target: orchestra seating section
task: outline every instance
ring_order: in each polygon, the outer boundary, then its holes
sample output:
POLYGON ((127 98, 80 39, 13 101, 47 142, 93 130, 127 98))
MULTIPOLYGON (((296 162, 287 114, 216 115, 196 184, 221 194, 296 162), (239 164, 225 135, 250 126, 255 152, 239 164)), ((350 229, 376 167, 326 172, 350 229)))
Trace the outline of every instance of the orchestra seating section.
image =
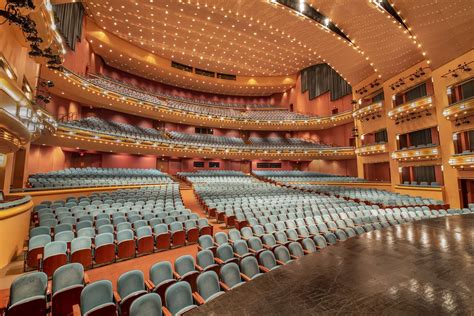
POLYGON ((173 97, 166 95, 159 95, 155 93, 151 93, 123 83, 101 77, 94 77, 86 80, 102 88, 124 96, 134 98, 160 106, 165 106, 197 114, 242 119, 279 121, 280 120, 307 120, 314 117, 309 115, 283 110, 274 106, 268 105, 245 105, 245 107, 253 109, 248 111, 241 111, 237 109, 244 105, 214 103, 200 100, 173 97), (267 110, 260 110, 264 108, 267 110))
POLYGON ((135 189, 118 190, 108 193, 94 193, 88 196, 74 197, 56 201, 44 201, 35 207, 32 219, 32 226, 25 255, 25 264, 27 269, 39 269, 51 276, 56 268, 69 262, 82 263, 86 268, 161 250, 165 250, 197 242, 199 237, 204 234, 212 234, 212 227, 205 218, 201 218, 184 207, 178 184, 172 184, 135 189))
POLYGON ((293 171, 255 171, 253 172, 256 176, 260 178, 277 182, 285 183, 304 182, 367 182, 368 180, 361 178, 347 176, 343 176, 316 172, 299 171, 295 170, 293 171))
POLYGON ((60 126, 82 130, 93 133, 101 133, 111 136, 131 138, 137 141, 151 141, 169 144, 180 145, 194 145, 206 147, 223 147, 236 149, 257 150, 269 149, 290 150, 320 149, 333 148, 344 148, 342 147, 332 147, 328 145, 308 141, 298 138, 289 138, 275 137, 265 138, 251 137, 247 144, 243 139, 236 137, 230 137, 199 134, 191 134, 172 131, 166 132, 155 129, 138 127, 128 124, 108 121, 95 117, 82 118, 84 119, 65 122, 60 124, 60 126))
POLYGON ((143 315, 147 313, 170 315, 183 313, 208 302, 241 285, 300 258, 356 236, 387 227, 423 219, 474 213, 474 204, 464 209, 435 209, 425 205, 413 205, 420 200, 401 195, 381 195, 379 191, 350 190, 346 193, 338 189, 321 193, 265 182, 239 171, 221 170, 204 170, 196 172, 181 172, 178 177, 193 183, 194 192, 209 218, 201 218, 184 207, 178 184, 174 183, 138 189, 128 189, 105 193, 93 193, 88 196, 72 197, 57 201, 44 201, 34 208, 28 246, 25 250, 25 266, 27 270, 39 270, 19 276, 12 284, 7 309, 9 315, 22 315, 33 309, 43 316, 51 309, 55 315, 97 313, 101 315, 143 315), (147 276, 140 270, 127 271, 117 279, 115 292, 110 280, 99 280, 91 283, 84 270, 89 268, 197 242, 198 253, 194 256, 187 254, 179 256, 174 262, 160 261, 148 267, 147 276), (382 208, 363 199, 386 201, 400 200, 404 206, 382 208), (208 219, 232 228, 227 232, 221 231, 214 234, 213 228, 208 219))
POLYGON ((90 187, 113 186, 156 184, 164 184, 174 182, 169 176, 156 169, 143 169, 121 168, 104 168, 89 167, 85 168, 70 168, 62 170, 30 175, 28 181, 30 187, 34 189, 69 188, 90 187))
POLYGON ((337 196, 364 201, 369 201, 375 204, 380 204, 386 206, 408 206, 431 205, 431 206, 438 205, 444 205, 443 201, 439 200, 424 198, 418 196, 408 195, 403 195, 395 192, 391 192, 383 190, 370 188, 354 188, 341 186, 302 184, 296 184, 295 187, 315 192, 324 193, 337 196))

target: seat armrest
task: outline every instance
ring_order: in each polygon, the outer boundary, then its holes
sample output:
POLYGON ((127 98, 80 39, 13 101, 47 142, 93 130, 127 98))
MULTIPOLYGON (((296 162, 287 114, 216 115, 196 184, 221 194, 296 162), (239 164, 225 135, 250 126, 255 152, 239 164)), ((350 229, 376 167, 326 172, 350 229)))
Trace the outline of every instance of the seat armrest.
POLYGON ((91 282, 88 274, 86 273, 84 273, 84 282, 86 285, 90 283, 91 282))
POLYGON ((41 271, 43 270, 43 254, 38 254, 37 256, 38 266, 38 270, 41 271))
POLYGON ((297 259, 299 258, 293 255, 291 255, 289 256, 293 259, 297 259))
POLYGON ((215 259, 216 263, 220 264, 221 265, 225 262, 221 259, 216 257, 215 259))
POLYGON ((230 289, 226 284, 221 281, 219 281, 219 283, 222 289, 224 289, 224 291, 229 291, 230 289))
POLYGON ((155 287, 153 283, 149 280, 145 280, 145 285, 149 293, 150 292, 155 288, 153 287, 155 287))
POLYGON ((205 304, 205 300, 201 297, 199 293, 195 292, 193 292, 192 295, 194 299, 198 304, 199 305, 205 304))
POLYGON ((246 275, 242 273, 240 273, 240 275, 244 281, 249 282, 247 281, 251 281, 251 278, 250 278, 246 275))
POLYGON ((79 306, 79 304, 75 304, 72 306, 73 310, 73 316, 81 316, 80 304, 79 306))
POLYGON ((196 270, 200 271, 201 272, 205 269, 200 266, 196 264, 195 265, 196 270))
POLYGON ((286 264, 282 261, 278 260, 275 261, 280 265, 284 265, 286 264))
POLYGON ((309 254, 311 253, 307 250, 303 250, 303 251, 305 255, 309 254))
POLYGON ((169 310, 165 307, 163 305, 162 310, 164 316, 173 316, 169 310))
POLYGON ((120 304, 121 298, 119 294, 114 290, 113 294, 114 296, 114 298, 117 304, 120 304))
POLYGON ((237 259, 241 259, 244 257, 234 252, 234 257, 239 258, 237 259))
POLYGON ((259 265, 260 272, 261 270, 262 272, 266 273, 270 271, 269 269, 261 265, 259 265))
POLYGON ((180 276, 177 272, 173 271, 173 275, 175 278, 176 279, 180 279, 181 278, 181 274, 180 276))

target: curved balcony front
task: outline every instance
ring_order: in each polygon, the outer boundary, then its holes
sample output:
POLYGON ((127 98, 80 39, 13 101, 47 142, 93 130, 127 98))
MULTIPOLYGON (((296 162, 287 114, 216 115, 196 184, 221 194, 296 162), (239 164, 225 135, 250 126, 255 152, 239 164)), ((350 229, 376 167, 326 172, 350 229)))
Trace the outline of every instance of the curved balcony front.
POLYGON ((359 156, 365 156, 383 154, 388 152, 387 146, 386 142, 382 144, 377 144, 362 146, 355 149, 355 153, 359 156))
POLYGON ((406 115, 420 112, 433 109, 434 107, 433 100, 433 96, 426 96, 413 101, 408 102, 397 107, 388 112, 389 119, 396 120, 400 117, 406 116, 406 115))
POLYGON ((203 112, 191 111, 185 108, 176 108, 171 105, 171 101, 160 97, 160 104, 149 102, 100 87, 87 79, 68 71, 61 72, 44 68, 41 75, 45 79, 54 81, 55 86, 49 90, 55 94, 81 103, 109 109, 144 117, 152 118, 158 120, 191 125, 244 130, 289 131, 310 131, 325 129, 353 122, 352 111, 324 117, 309 117, 294 119, 256 120, 250 118, 211 114, 204 112, 205 106, 199 105, 203 108, 203 112))
POLYGON ((430 146, 421 148, 420 147, 414 148, 410 148, 396 151, 392 153, 391 157, 395 160, 402 162, 418 161, 427 160, 433 160, 440 159, 441 157, 440 147, 437 145, 430 146))
POLYGON ((36 143, 40 144, 106 152, 126 153, 174 157, 217 158, 243 160, 259 159, 268 160, 290 160, 295 161, 302 160, 306 161, 319 159, 330 160, 351 159, 355 159, 354 148, 350 147, 326 147, 314 149, 310 148, 306 149, 298 148, 299 149, 260 148, 251 145, 226 147, 209 145, 204 144, 200 145, 182 144, 178 142, 164 141, 139 140, 135 138, 116 136, 61 126, 60 126, 55 134, 42 136, 36 143))
POLYGON ((21 147, 37 137, 44 131, 54 132, 56 126, 56 122, 51 116, 41 109, 38 109, 34 103, 30 100, 20 88, 15 80, 9 77, 5 71, 0 70, 0 153, 7 153, 16 151, 21 147))
POLYGON ((382 111, 383 109, 383 101, 375 103, 365 106, 354 111, 353 114, 354 119, 356 119, 361 120, 370 115, 376 114, 382 111))
POLYGON ((472 97, 455 103, 450 105, 443 110, 443 115, 447 120, 454 121, 454 120, 474 115, 474 97, 472 97))

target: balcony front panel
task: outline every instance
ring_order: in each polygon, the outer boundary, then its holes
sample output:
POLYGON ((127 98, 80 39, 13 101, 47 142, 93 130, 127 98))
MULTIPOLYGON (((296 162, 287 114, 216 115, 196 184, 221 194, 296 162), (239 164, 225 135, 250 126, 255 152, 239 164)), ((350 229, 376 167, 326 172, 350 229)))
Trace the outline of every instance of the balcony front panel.
POLYGON ((427 96, 398 106, 390 111, 388 113, 389 118, 393 120, 397 120, 398 118, 403 117, 409 114, 416 113, 424 111, 433 109, 434 107, 433 100, 433 96, 427 96))
POLYGON ((474 115, 474 97, 472 97, 455 103, 451 105, 450 105, 443 110, 443 116, 448 120, 452 121, 469 116, 474 115))
POLYGON ((401 150, 396 151, 392 153, 391 157, 395 160, 402 162, 418 161, 425 160, 435 160, 441 158, 440 150, 440 146, 430 146, 432 147, 419 148, 421 147, 416 148, 412 148, 401 150))
POLYGON ((388 152, 386 143, 382 144, 378 144, 363 146, 359 147, 355 149, 355 153, 359 156, 365 156, 383 154, 388 152))
POLYGON ((356 119, 360 120, 370 115, 372 115, 381 112, 383 109, 383 102, 377 102, 364 107, 358 109, 353 112, 353 116, 355 120, 356 119))

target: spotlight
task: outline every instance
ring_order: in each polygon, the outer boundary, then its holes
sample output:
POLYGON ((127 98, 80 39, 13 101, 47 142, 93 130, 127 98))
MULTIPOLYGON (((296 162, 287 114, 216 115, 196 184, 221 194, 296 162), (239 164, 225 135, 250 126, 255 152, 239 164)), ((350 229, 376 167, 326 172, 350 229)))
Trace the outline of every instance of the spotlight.
POLYGON ((453 72, 452 75, 453 78, 456 78, 460 76, 455 72, 453 72))
POLYGON ((464 64, 463 69, 465 72, 469 72, 473 69, 467 65, 465 65, 464 64))

